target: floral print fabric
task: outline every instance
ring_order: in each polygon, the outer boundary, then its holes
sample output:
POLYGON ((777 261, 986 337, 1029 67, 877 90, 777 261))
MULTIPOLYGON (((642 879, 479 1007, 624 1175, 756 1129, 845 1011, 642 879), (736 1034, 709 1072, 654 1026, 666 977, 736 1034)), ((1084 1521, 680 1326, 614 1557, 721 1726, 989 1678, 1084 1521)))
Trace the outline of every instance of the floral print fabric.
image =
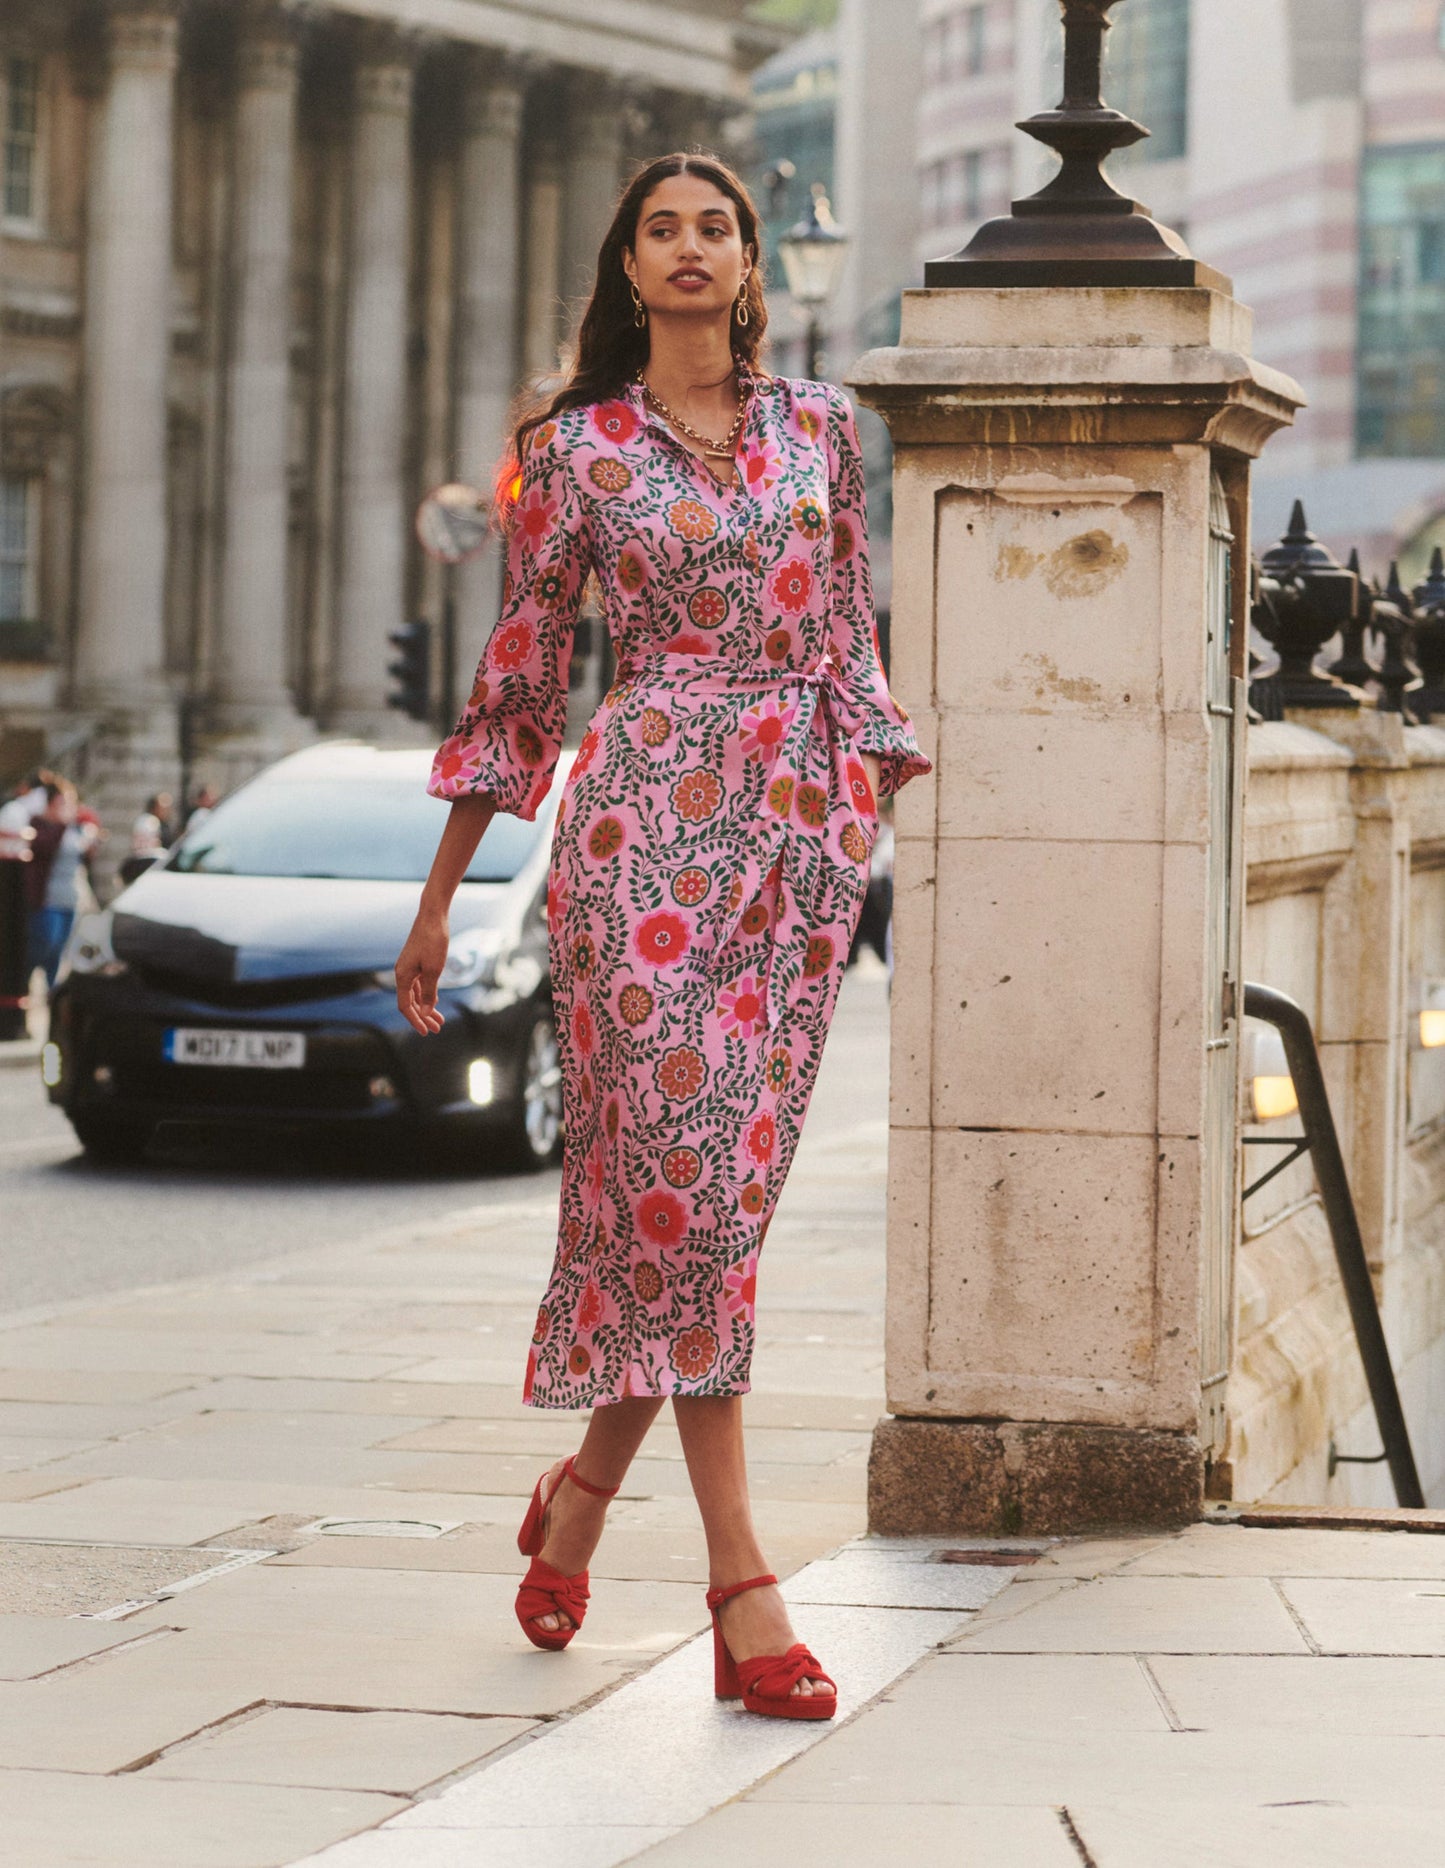
POLYGON ((583 735, 558 811, 548 895, 553 1000, 562 1059, 566 1136, 557 1250, 523 1384, 533 1405, 581 1408, 631 1395, 744 1393, 749 1383, 759 1245, 795 1152, 867 883, 878 812, 859 751, 878 752, 885 795, 932 769, 881 674, 869 576, 863 474, 852 407, 832 385, 740 373, 749 407, 739 446, 740 484, 725 488, 646 406, 639 384, 614 400, 565 412, 533 433, 509 539, 502 612, 456 730, 438 750, 428 790, 442 798, 491 791, 500 808, 531 819, 551 784, 564 727, 573 629, 589 572, 596 573, 618 662, 616 678, 583 735))

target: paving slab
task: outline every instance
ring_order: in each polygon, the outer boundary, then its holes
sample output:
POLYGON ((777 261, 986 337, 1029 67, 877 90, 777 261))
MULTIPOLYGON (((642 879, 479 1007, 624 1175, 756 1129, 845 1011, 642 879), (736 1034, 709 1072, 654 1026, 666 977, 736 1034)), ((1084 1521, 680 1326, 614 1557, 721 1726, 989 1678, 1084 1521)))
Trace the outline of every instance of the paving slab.
MULTIPOLYGON (((1168 1732, 1172 1723, 1141 1662, 1131 1655, 947 1653, 926 1663, 890 1690, 890 1701, 923 1726, 945 1725, 957 1735, 979 1731, 1020 1736, 1051 1735, 1062 1743, 1078 1732, 1168 1732)), ((958 1745, 956 1769, 966 1761, 966 1745, 958 1745)))
POLYGON ((3 1359, 9 1368, 80 1369, 94 1372, 129 1371, 197 1376, 226 1374, 334 1376, 360 1380, 397 1373, 407 1358, 358 1353, 344 1353, 318 1347, 314 1339, 303 1337, 283 1340, 271 1335, 225 1337, 114 1328, 81 1329, 60 1324, 13 1330, 3 1338, 3 1359))
POLYGON ((1361 1863, 1384 1862, 1391 1868, 1440 1868, 1442 1827, 1438 1813, 1385 1805, 1320 1806, 1272 1809, 1215 1801, 1196 1804, 1103 1809, 1088 1803, 1070 1806, 1069 1814, 1096 1868, 1245 1868, 1258 1868, 1266 1861, 1273 1868, 1361 1868, 1361 1863))
POLYGON ((76 1618, 17 1613, 0 1613, 0 1681, 19 1681, 33 1679, 70 1665, 85 1657, 125 1645, 137 1638, 136 1631, 118 1624, 76 1618))
MULTIPOLYGON (((15 1368, 0 1366, 0 1400, 112 1405, 141 1403, 165 1397, 193 1393, 205 1386, 205 1378, 122 1370, 100 1371, 59 1367, 15 1368)), ((5 1366, 9 1332, 0 1332, 0 1364, 5 1366)))
MULTIPOLYGON (((1025 1580, 1001 1602, 1005 1615, 995 1623, 974 1625, 961 1640, 974 1651, 1017 1652, 1307 1652, 1309 1647, 1269 1579, 1250 1577, 1197 1578, 1105 1576, 1068 1583, 1056 1592, 1025 1604, 1019 1600, 1031 1585, 1025 1580)), ((1036 1587, 1049 1590, 1046 1580, 1036 1587)))
MULTIPOLYGON (((128 1619, 130 1628, 165 1625, 239 1634, 255 1628, 268 1638, 305 1637, 322 1628, 328 1637, 352 1637, 362 1645, 372 1639, 442 1639, 481 1648, 531 1651, 514 1617, 514 1602, 522 1561, 517 1558, 511 1575, 366 1568, 310 1568, 263 1563, 238 1570, 128 1619)), ((567 1650, 573 1658, 588 1646, 605 1650, 658 1652, 691 1636, 707 1618, 703 1592, 686 1584, 616 1581, 595 1590, 585 1626, 567 1650)))
POLYGON ((1130 1732, 1125 1743, 1115 1731, 1078 1729, 1063 1743, 1056 1729, 1027 1734, 997 1733, 986 1727, 966 1732, 951 1721, 922 1722, 909 1705, 896 1701, 882 1703, 756 1789, 756 1800, 830 1804, 845 1801, 893 1805, 905 1830, 908 1806, 943 1802, 1047 1806, 1222 1801, 1247 1805, 1316 1801, 1385 1804, 1432 1811, 1445 1824, 1445 1739, 1271 1731, 1265 1743, 1258 1732, 1130 1732))
POLYGON ((1445 1671, 1433 1657, 1351 1657, 1153 1656, 1148 1665, 1179 1724, 1190 1729, 1211 1730, 1283 1728, 1311 1732, 1445 1736, 1445 1671))
POLYGON ((0 1503, 22 1502, 60 1491, 85 1482, 81 1479, 44 1471, 17 1471, 0 1473, 0 1503))
MULTIPOLYGON (((476 1838, 467 1832, 431 1831, 423 1837, 387 1828, 345 1842, 345 1868, 609 1868, 636 1859, 641 1851, 671 1833, 666 1827, 604 1824, 557 1825, 540 1828, 497 1828, 488 1833, 485 1856, 478 1856, 476 1838)), ((313 1863, 324 1860, 332 1868, 332 1851, 296 1864, 294 1868, 312 1868, 313 1863)))
POLYGON ((806 1572, 789 1583, 788 1598, 791 1602, 901 1608, 977 1610, 1004 1590, 1014 1574, 1007 1568, 929 1561, 930 1545, 901 1551, 895 1546, 880 1549, 865 1542, 845 1547, 832 1558, 810 1564, 806 1572))
POLYGON ((1445 1579, 1445 1538, 1404 1532, 1200 1525, 1190 1527, 1171 1538, 1150 1540, 1127 1565, 1129 1574, 1249 1575, 1287 1577, 1330 1576, 1353 1577, 1412 1577, 1445 1579))
POLYGON ((526 1407, 520 1399, 520 1383, 449 1386, 444 1405, 422 1385, 388 1380, 352 1381, 282 1377, 227 1376, 205 1386, 205 1406, 240 1412, 355 1413, 435 1420, 455 1416, 480 1417, 500 1428, 507 1422, 536 1424, 560 1434, 564 1441, 581 1416, 526 1407))
POLYGON ((1327 1653, 1445 1655, 1445 1581, 1330 1578, 1284 1578, 1277 1585, 1320 1649, 1327 1653))
MULTIPOLYGON (((830 1868, 854 1868, 897 1861, 904 1845, 913 1860, 956 1868, 1080 1868, 1080 1860, 1057 1812, 1045 1809, 911 1805, 901 1829, 896 1813, 872 1805, 840 1804, 826 1808, 773 1802, 764 1805, 745 1799, 720 1810, 636 1857, 636 1868, 703 1868, 703 1864, 746 1864, 748 1868, 798 1868, 805 1863, 828 1864, 830 1868)), ((410 1868, 424 1868, 419 1859, 410 1868)))
POLYGON ((536 1727, 533 1721, 511 1718, 464 1718, 450 1715, 381 1711, 338 1712, 298 1707, 266 1707, 229 1725, 204 1734, 165 1753, 142 1773, 148 1777, 369 1790, 408 1796, 507 1745, 536 1727))
POLYGON ((140 1775, 94 1778, 65 1773, 0 1770, 0 1804, 4 1809, 6 1855, 20 1868, 222 1868, 282 1868, 299 1850, 310 1850, 376 1822, 398 1806, 397 1800, 369 1793, 157 1780, 140 1775))

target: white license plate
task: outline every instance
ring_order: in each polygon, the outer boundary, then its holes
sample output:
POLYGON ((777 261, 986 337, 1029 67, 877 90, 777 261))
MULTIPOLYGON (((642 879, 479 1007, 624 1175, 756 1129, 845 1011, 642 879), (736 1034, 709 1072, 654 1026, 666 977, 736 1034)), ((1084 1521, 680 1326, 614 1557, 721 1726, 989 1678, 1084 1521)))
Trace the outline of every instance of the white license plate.
POLYGON ((163 1055, 170 1063, 190 1065, 211 1065, 235 1068, 301 1068, 305 1061, 305 1034, 250 1030, 171 1028, 164 1033, 163 1055))

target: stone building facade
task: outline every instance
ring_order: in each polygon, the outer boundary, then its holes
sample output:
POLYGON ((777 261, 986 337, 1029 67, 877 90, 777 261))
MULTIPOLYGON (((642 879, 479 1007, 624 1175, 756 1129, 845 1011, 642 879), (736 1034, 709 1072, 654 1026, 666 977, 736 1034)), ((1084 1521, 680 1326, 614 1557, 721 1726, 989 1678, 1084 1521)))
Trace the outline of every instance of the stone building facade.
POLYGON ((454 600, 457 666, 464 681, 496 616, 496 551, 452 572, 428 560, 413 540, 412 511, 428 486, 491 475, 518 388, 555 370, 616 194, 636 160, 682 145, 733 154, 750 72, 780 41, 748 21, 738 0, 219 0, 0 0, 0 672, 3 775, 41 756, 76 773, 115 811, 186 770, 224 785, 320 729, 396 737, 404 726, 387 704, 389 632, 454 600))

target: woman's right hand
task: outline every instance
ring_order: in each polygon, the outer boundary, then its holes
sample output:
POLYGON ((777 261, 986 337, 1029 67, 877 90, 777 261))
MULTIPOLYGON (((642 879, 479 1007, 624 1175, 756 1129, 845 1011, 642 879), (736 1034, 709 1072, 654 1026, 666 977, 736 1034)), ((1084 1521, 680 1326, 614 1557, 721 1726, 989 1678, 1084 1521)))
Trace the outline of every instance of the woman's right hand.
POLYGON ((422 1036, 440 1031, 444 1021, 437 1004, 437 985, 446 960, 449 942, 449 930, 447 918, 424 910, 417 917, 396 964, 395 971, 398 1008, 411 1026, 422 1036))

